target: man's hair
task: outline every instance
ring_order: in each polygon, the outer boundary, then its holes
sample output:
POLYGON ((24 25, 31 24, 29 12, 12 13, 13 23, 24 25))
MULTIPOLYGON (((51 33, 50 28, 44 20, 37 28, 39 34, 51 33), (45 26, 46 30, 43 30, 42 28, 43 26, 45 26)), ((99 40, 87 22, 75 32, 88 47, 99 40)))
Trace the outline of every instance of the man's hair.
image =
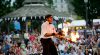
POLYGON ((45 18, 46 20, 53 15, 49 14, 45 16, 45 18))

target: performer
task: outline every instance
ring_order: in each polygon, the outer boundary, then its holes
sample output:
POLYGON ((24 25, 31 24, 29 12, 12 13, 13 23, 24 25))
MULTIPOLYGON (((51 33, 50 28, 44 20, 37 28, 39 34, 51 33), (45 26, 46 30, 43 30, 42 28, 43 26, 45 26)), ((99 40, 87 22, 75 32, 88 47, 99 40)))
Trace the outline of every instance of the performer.
POLYGON ((52 40, 53 37, 55 36, 60 37, 61 35, 61 33, 57 33, 53 24, 52 23, 53 19, 52 15, 48 15, 44 16, 46 17, 46 22, 43 23, 41 27, 41 38, 40 36, 41 39, 40 40, 43 47, 43 55, 58 55, 57 50, 55 46, 53 41, 52 40))

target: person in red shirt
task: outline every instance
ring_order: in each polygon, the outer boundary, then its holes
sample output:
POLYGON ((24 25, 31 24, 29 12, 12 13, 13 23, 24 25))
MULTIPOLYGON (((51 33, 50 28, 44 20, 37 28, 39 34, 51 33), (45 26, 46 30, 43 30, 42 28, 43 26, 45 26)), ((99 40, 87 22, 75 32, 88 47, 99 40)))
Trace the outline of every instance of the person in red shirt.
POLYGON ((30 34, 29 36, 29 40, 32 42, 36 39, 34 35, 30 34))

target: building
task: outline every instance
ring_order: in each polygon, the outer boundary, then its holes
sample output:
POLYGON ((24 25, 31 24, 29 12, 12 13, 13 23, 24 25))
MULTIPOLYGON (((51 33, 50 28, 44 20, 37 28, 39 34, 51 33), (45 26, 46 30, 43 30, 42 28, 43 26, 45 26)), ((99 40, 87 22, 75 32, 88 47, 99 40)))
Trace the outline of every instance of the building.
POLYGON ((29 17, 34 16, 44 16, 48 14, 50 14, 54 16, 65 16, 66 14, 61 13, 49 7, 44 5, 45 1, 44 3, 44 0, 25 0, 23 4, 24 4, 24 6, 16 10, 15 11, 8 14, 2 17, 3 18, 5 18, 8 17, 6 18, 11 17, 9 18, 16 17, 24 17, 31 16, 29 17))
POLYGON ((54 9, 60 12, 67 12, 68 14, 68 5, 67 1, 63 0, 53 0, 53 3, 54 9))
POLYGON ((66 18, 68 18, 72 20, 76 19, 77 16, 74 11, 74 8, 71 3, 72 0, 53 0, 53 8, 58 11, 64 13, 68 14, 66 16, 66 18))
MULTIPOLYGON (((39 24, 41 24, 42 22, 45 19, 45 15, 50 14, 54 16, 60 16, 63 17, 67 15, 63 13, 61 13, 47 6, 44 5, 45 4, 44 0, 25 0, 23 4, 24 4, 24 6, 2 17, 2 20, 5 20, 7 22, 7 25, 6 26, 9 25, 10 21, 15 21, 15 20, 18 20, 22 22, 23 20, 27 22, 24 22, 25 24, 22 29, 26 29, 26 31, 30 29, 28 29, 28 25, 26 25, 26 24, 28 21, 25 20, 31 20, 30 22, 34 21, 35 20, 38 21, 39 24), (24 28, 25 27, 25 28, 24 28)), ((8 29, 8 32, 9 32, 9 27, 5 28, 5 29, 8 29)), ((21 25, 23 25, 22 23, 21 25)), ((1 20, 0 20, 1 21, 1 20)), ((35 25, 36 26, 36 25, 35 25)), ((32 27, 31 27, 32 28, 32 27)))

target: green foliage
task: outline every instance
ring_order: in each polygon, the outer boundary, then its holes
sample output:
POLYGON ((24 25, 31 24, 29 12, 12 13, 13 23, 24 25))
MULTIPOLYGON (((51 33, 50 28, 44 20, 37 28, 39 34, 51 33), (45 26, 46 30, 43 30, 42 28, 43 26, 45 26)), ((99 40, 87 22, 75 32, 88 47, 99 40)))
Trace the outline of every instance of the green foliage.
POLYGON ((1 17, 13 11, 14 10, 15 10, 23 6, 23 4, 24 0, 15 0, 15 2, 14 2, 12 7, 11 5, 11 0, 0 0, 0 17, 1 17))
POLYGON ((37 28, 40 33, 41 27, 41 23, 42 25, 41 20, 33 20, 32 23, 32 27, 33 29, 37 28))
POLYGON ((85 18, 85 5, 83 0, 79 1, 81 0, 73 0, 72 3, 72 5, 75 7, 74 11, 78 14, 76 15, 83 17, 81 18, 85 18))
POLYGON ((0 3, 0 17, 2 17, 2 16, 7 14, 12 11, 12 8, 10 2, 11 4, 11 0, 5 1, 7 0, 1 0, 0 3))
MULTIPOLYGON (((100 5, 100 0, 88 0, 87 6, 88 8, 88 19, 94 19, 98 17, 96 16, 100 16, 100 8, 99 3, 100 5)), ((86 3, 85 5, 84 0, 74 0, 71 2, 74 7, 75 7, 74 11, 76 12, 78 16, 82 17, 84 19, 86 14, 85 10, 86 12, 86 5, 85 7, 86 3)))
POLYGON ((82 18, 83 17, 79 16, 78 15, 77 20, 82 20, 82 18))
POLYGON ((51 8, 52 4, 53 6, 53 0, 46 0, 51 8))
POLYGON ((24 0, 15 0, 14 4, 14 8, 17 9, 23 6, 23 4, 24 0))
POLYGON ((53 0, 47 0, 48 4, 53 4, 53 0))

